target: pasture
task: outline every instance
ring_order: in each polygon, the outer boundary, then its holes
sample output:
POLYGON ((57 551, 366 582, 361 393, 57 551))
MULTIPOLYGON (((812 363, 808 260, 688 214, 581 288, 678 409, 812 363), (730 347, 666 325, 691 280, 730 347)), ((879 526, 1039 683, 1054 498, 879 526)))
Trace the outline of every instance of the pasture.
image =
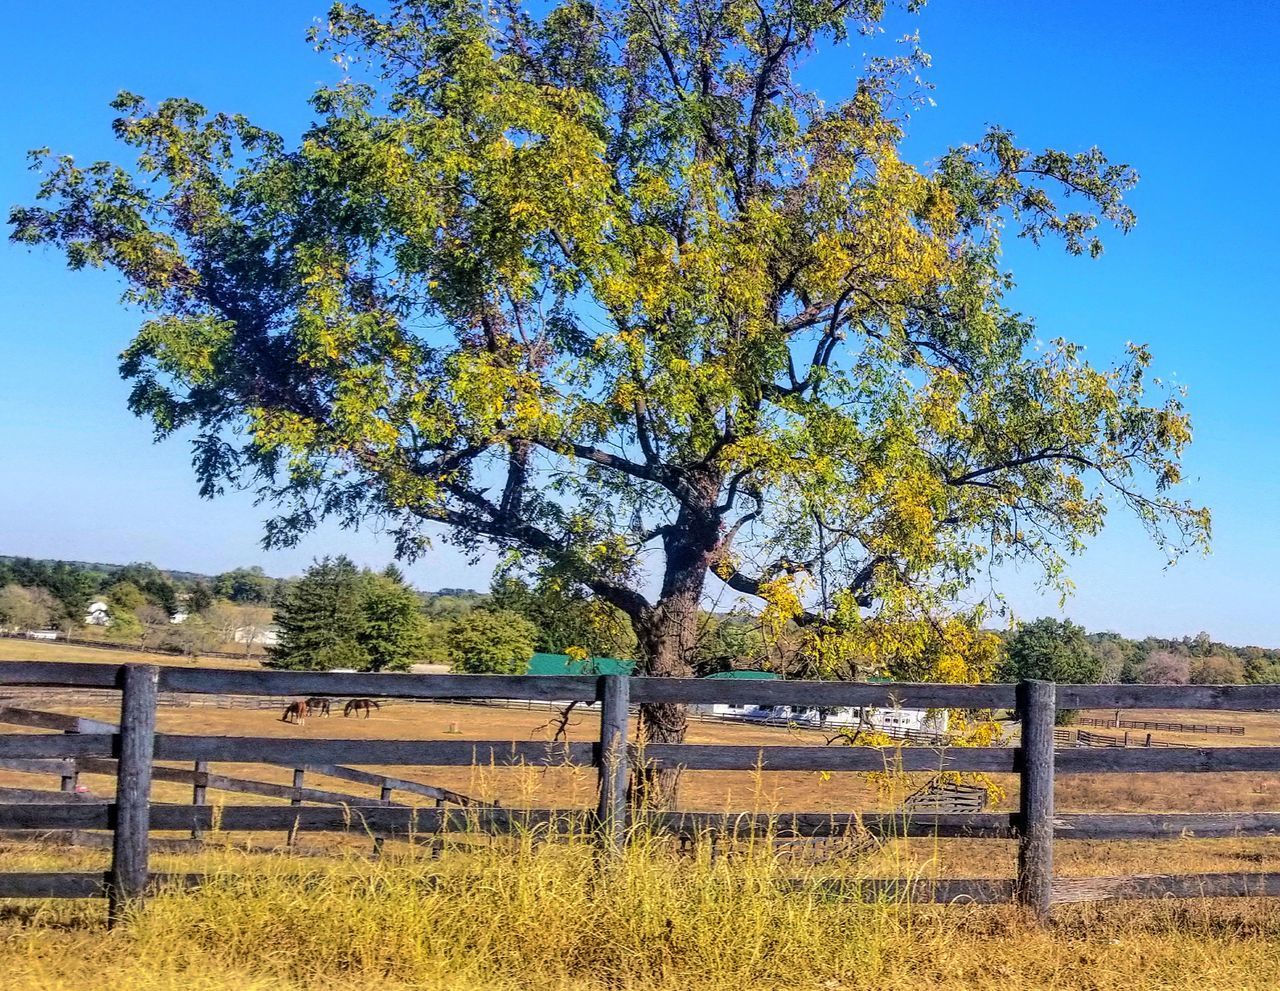
MULTIPOLYGON (((674 846, 638 831, 620 862, 604 860, 586 833, 550 844, 538 830, 498 838, 457 832, 432 842, 376 837, 356 826, 344 834, 300 834, 292 847, 282 836, 207 830, 200 848, 153 851, 150 867, 159 874, 201 873, 205 880, 193 891, 163 890, 108 936, 102 902, 9 901, 0 911, 0 967, 19 976, 13 987, 190 987, 465 988, 742 987, 765 983, 778 988, 966 988, 1008 983, 1068 987, 1265 987, 1280 978, 1280 915, 1273 900, 1238 898, 1056 906, 1047 929, 1014 907, 916 906, 887 891, 876 898, 848 900, 831 887, 870 878, 1014 878, 1017 851, 1013 841, 930 837, 882 838, 870 844, 731 841, 674 846)), ((303 742, 332 740, 548 743, 560 727, 555 710, 530 704, 486 705, 441 701, 389 700, 369 718, 311 717, 302 725, 282 722, 284 697, 263 708, 226 708, 212 695, 201 705, 160 705, 156 717, 158 733, 303 742)), ((920 779, 846 772, 737 770, 684 772, 682 805, 700 810, 840 812, 896 808, 920 779)), ((1280 780, 1270 772, 1063 774, 1054 789, 1058 813, 1273 811, 1280 780)), ((1267 835, 1216 839, 1057 840, 1054 873, 1061 880, 1160 873, 1252 874, 1280 870, 1280 843, 1267 835)), ((364 765, 364 769, 520 808, 594 808, 598 778, 592 767, 364 765)), ((0 848, 5 871, 107 871, 109 852, 9 837, 0 848)), ((827 744, 817 730, 695 720, 689 742, 723 747, 827 744)), ((1231 712, 1242 736, 1153 733, 1153 740, 1217 747, 1269 747, 1280 743, 1280 719, 1270 712, 1231 712)), ((214 762, 208 770, 287 785, 297 781, 287 765, 214 762)), ((583 744, 600 737, 599 707, 578 706, 562 726, 568 742, 583 744)), ((53 700, 39 708, 103 720, 119 720, 119 706, 53 700)), ((992 774, 998 811, 1019 809, 1018 775, 992 774)), ((190 806, 191 786, 159 779, 151 790, 152 802, 190 806)), ((308 778, 307 787, 338 787, 367 803, 379 798, 378 787, 308 778)), ((80 781, 102 799, 112 798, 112 776, 85 772, 80 781)), ((1188 711, 1143 709, 1148 721, 1188 720, 1188 711)), ((5 771, 0 786, 31 786, 32 775, 5 771)), ((216 810, 238 800, 209 793, 216 810)), ((1103 721, 1115 713, 1096 709, 1085 715, 1103 721)))
MULTIPOLYGON (((118 664, 131 662, 175 666, 194 666, 190 658, 176 654, 148 652, 126 647, 105 645, 98 647, 78 643, 72 644, 6 636, 0 638, 0 660, 93 661, 118 664)), ((207 659, 198 663, 223 668, 260 669, 259 659, 240 659, 219 657, 207 659)))

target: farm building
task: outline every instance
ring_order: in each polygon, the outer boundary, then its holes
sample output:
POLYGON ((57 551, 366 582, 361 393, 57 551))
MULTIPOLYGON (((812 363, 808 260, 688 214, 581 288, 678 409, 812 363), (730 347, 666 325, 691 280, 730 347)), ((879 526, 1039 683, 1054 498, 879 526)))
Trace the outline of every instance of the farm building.
POLYGON ((109 614, 109 607, 104 601, 96 600, 88 606, 87 613, 84 621, 86 625, 109 627, 112 621, 109 614))
MULTIPOLYGON (((759 714, 765 711, 771 711, 753 703, 709 703, 691 707, 696 712, 704 715, 733 718, 762 718, 759 714)), ((771 672, 744 670, 720 672, 707 676, 711 679, 742 681, 777 680, 779 676, 771 672)))
MULTIPOLYGON (((602 657, 591 657, 581 660, 577 660, 566 654, 557 654, 540 652, 534 654, 529 662, 526 673, 530 675, 544 676, 599 675, 629 675, 635 672, 635 662, 602 657)), ((550 703, 554 705, 568 705, 567 699, 550 703)), ((596 705, 593 701, 584 705, 596 705)))
MULTIPOLYGON (((691 711, 707 717, 771 722, 826 727, 862 727, 902 738, 915 734, 940 735, 946 733, 948 722, 947 711, 894 707, 859 707, 822 708, 784 705, 773 706, 750 703, 707 703, 690 706, 691 711)), ((569 655, 539 652, 533 655, 525 673, 540 676, 634 674, 636 662, 612 658, 591 658, 576 660, 569 655)), ((707 678, 740 681, 776 681, 780 676, 770 671, 735 670, 713 674, 707 678)), ((887 681, 882 678, 872 678, 867 681, 887 681)))
POLYGON ((635 669, 635 662, 605 657, 590 657, 584 660, 576 660, 569 655, 539 652, 533 654, 526 671, 528 675, 546 676, 563 675, 593 675, 632 674, 635 669))
POLYGON ((233 634, 233 638, 236 643, 246 644, 254 644, 267 647, 279 645, 279 626, 273 623, 264 627, 246 626, 236 628, 233 634))

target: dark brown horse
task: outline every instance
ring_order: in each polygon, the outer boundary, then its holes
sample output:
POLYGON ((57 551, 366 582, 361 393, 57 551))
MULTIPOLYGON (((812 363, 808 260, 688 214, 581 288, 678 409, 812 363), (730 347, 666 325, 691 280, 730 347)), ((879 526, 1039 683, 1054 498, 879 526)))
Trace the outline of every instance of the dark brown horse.
POLYGON ((292 703, 287 706, 281 718, 281 721, 290 722, 299 725, 304 725, 309 710, 307 701, 300 700, 292 703))
POLYGON ((328 717, 330 714, 331 701, 326 697, 311 697, 306 700, 306 704, 310 713, 317 716, 328 717))
POLYGON ((354 716, 359 716, 362 712, 365 718, 370 718, 373 709, 380 709, 380 703, 375 700, 366 698, 355 698, 346 703, 343 710, 343 717, 354 716))

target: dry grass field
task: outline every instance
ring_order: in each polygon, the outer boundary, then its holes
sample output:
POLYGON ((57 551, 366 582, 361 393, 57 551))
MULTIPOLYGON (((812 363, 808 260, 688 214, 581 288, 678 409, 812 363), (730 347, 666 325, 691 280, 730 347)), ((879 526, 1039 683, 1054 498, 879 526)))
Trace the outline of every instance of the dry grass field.
MULTIPOLYGON (((114 932, 105 931, 100 903, 16 903, 0 910, 0 968, 7 991, 322 989, 326 991, 514 988, 532 991, 670 991, 769 988, 779 991, 917 991, 922 988, 956 991, 1002 987, 1073 989, 1264 989, 1280 982, 1280 913, 1262 901, 1156 903, 1063 908, 1048 929, 1037 928, 1013 909, 925 908, 888 903, 856 904, 805 892, 781 892, 774 881, 798 871, 763 850, 713 860, 704 850, 685 858, 640 843, 620 865, 602 866, 587 845, 524 844, 444 855, 439 861, 399 854, 379 861, 339 856, 326 859, 250 855, 215 850, 198 858, 157 857, 159 868, 211 870, 213 880, 199 891, 163 893, 114 932)), ((42 862, 41 855, 8 849, 6 863, 42 862)))
MULTIPOLYGON (((190 666, 193 662, 188 658, 178 655, 108 647, 94 647, 56 642, 2 637, 0 641, 0 660, 23 660, 122 663, 136 662, 172 666, 190 666)), ((261 665, 257 659, 244 660, 222 657, 204 659, 201 664, 212 667, 259 669, 261 665)))

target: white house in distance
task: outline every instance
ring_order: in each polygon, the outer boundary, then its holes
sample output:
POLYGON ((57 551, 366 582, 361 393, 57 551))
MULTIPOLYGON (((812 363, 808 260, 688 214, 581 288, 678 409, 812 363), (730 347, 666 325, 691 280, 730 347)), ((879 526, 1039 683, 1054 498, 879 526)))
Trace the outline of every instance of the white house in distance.
POLYGON ((84 621, 86 625, 105 627, 111 625, 112 621, 109 614, 109 607, 103 600, 96 600, 88 606, 86 617, 84 621))
POLYGON ((233 634, 234 642, 248 645, 249 643, 270 648, 279 644, 279 627, 273 624, 263 627, 253 627, 249 626, 237 628, 233 634))

